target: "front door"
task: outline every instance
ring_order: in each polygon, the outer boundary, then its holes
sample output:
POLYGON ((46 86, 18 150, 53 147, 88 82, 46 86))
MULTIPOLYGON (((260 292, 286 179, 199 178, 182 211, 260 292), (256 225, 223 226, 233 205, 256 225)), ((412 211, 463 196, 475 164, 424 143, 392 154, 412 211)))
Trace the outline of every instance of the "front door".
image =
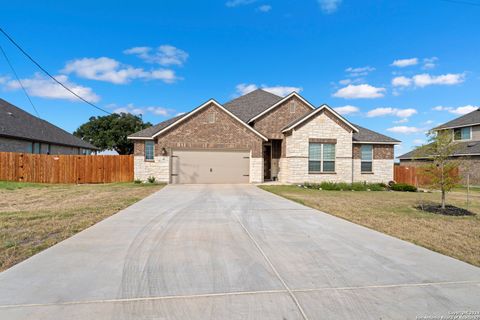
POLYGON ((264 180, 271 180, 271 153, 272 149, 271 145, 264 145, 263 148, 264 169, 264 180))

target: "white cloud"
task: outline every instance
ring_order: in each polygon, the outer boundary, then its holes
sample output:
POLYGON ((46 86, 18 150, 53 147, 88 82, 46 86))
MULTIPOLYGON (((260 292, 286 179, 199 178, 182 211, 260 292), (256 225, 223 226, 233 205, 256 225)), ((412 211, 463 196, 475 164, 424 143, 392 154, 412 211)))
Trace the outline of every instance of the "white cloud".
POLYGON ((353 77, 365 76, 372 72, 376 70, 374 67, 368 66, 364 66, 366 67, 355 67, 357 68, 350 67, 344 70, 348 73, 348 76, 353 77))
POLYGON ((438 58, 436 57, 430 57, 432 58, 427 58, 423 59, 424 66, 423 64, 423 69, 432 69, 436 67, 436 61, 438 61, 438 58))
POLYGON ((236 90, 237 94, 241 96, 249 93, 259 88, 254 84, 247 84, 241 83, 236 86, 236 90))
POLYGON ((411 85, 413 80, 409 78, 403 76, 399 76, 392 79, 392 85, 395 87, 406 87, 411 85))
POLYGON ((156 63, 163 66, 169 66, 174 65, 181 66, 185 63, 189 56, 188 53, 181 49, 175 47, 171 45, 161 45, 154 50, 153 48, 144 46, 142 47, 135 47, 128 49, 124 50, 123 53, 129 55, 135 55, 140 58, 146 62, 151 63, 156 63))
POLYGON ((388 116, 386 115, 394 116, 402 118, 408 118, 417 113, 418 113, 417 110, 416 110, 412 108, 402 109, 388 107, 384 107, 382 108, 376 108, 367 112, 367 117, 371 117, 388 116))
POLYGON ((230 0, 225 3, 225 5, 228 7, 236 7, 250 4, 256 2, 256 0, 230 0))
POLYGON ((136 115, 143 115, 147 113, 150 113, 159 116, 164 116, 164 117, 168 116, 172 114, 173 110, 162 107, 156 106, 141 107, 137 107, 130 103, 123 107, 119 107, 115 105, 111 105, 108 107, 113 108, 114 108, 114 113, 130 113, 136 115))
POLYGON ((414 139, 413 142, 413 144, 417 146, 425 144, 425 141, 422 139, 414 139))
POLYGON ((427 73, 418 74, 410 78, 402 76, 396 77, 392 79, 392 85, 395 87, 408 87, 413 85, 421 88, 432 85, 453 85, 461 83, 465 81, 465 74, 463 73, 452 74, 452 73, 437 76, 431 75, 427 73))
POLYGON ((5 84, 10 78, 6 76, 0 76, 0 84, 5 84))
POLYGON ((343 0, 318 0, 318 2, 322 11, 323 12, 327 14, 331 14, 335 12, 336 12, 342 1, 343 0))
POLYGON ((410 120, 407 118, 402 118, 404 119, 400 119, 392 122, 398 124, 406 123, 410 120))
POLYGON ((344 115, 356 113, 360 111, 360 110, 358 107, 350 105, 345 105, 347 106, 338 107, 334 108, 335 111, 342 115, 344 115))
POLYGON ((340 80, 339 83, 339 84, 343 85, 347 85, 353 82, 352 81, 351 79, 342 79, 344 80, 340 80))
POLYGON ((433 108, 432 109, 436 111, 447 111, 453 114, 460 115, 462 115, 467 114, 476 110, 479 109, 479 106, 467 105, 465 106, 453 107, 437 106, 433 108))
POLYGON ((465 74, 446 74, 437 76, 433 76, 429 74, 425 73, 421 74, 415 75, 412 79, 415 85, 419 87, 423 87, 431 85, 453 85, 461 83, 465 80, 465 74))
MULTIPOLYGON (((74 101, 80 101, 80 100, 61 86, 49 78, 46 78, 37 73, 31 78, 27 78, 21 79, 22 84, 29 94, 33 96, 51 99, 64 99, 74 101)), ((55 78, 64 84, 74 92, 86 100, 93 103, 98 102, 101 98, 95 94, 91 88, 82 86, 70 81, 66 75, 56 75, 55 78)), ((4 84, 7 90, 16 90, 21 89, 21 87, 17 80, 10 80, 4 84)))
POLYGON ((274 86, 270 87, 266 86, 262 86, 262 89, 269 92, 279 96, 283 97, 293 92, 297 92, 298 93, 302 91, 303 90, 301 87, 285 86, 274 86))
POLYGON ((167 83, 171 83, 178 79, 177 78, 173 70, 165 69, 159 69, 150 71, 146 71, 141 68, 136 68, 126 65, 121 65, 121 63, 116 60, 106 57, 102 57, 98 58, 84 58, 71 61, 67 63, 62 71, 63 72, 68 74, 73 73, 79 77, 88 79, 108 82, 116 84, 124 84, 129 82, 134 79, 161 80, 167 83))
POLYGON ((368 84, 354 85, 351 84, 346 87, 340 89, 332 95, 335 97, 350 99, 369 98, 369 99, 374 98, 379 98, 383 97, 386 90, 385 88, 375 87, 368 84))
POLYGON ((407 126, 393 126, 395 127, 388 128, 387 131, 397 133, 409 134, 421 132, 423 131, 423 129, 415 127, 407 126))
POLYGON ((258 7, 258 10, 261 12, 265 12, 265 13, 270 11, 272 8, 272 6, 270 5, 262 5, 258 7))
MULTIPOLYGON (((287 95, 295 91, 295 92, 299 93, 303 90, 301 87, 285 86, 273 86, 261 85, 260 87, 264 90, 282 97, 287 95)), ((253 91, 259 88, 257 85, 253 84, 249 84, 241 83, 236 86, 236 96, 241 96, 253 91)))
POLYGON ((411 58, 407 59, 402 59, 394 60, 391 65, 394 66, 402 68, 404 67, 416 65, 418 64, 418 58, 411 58))

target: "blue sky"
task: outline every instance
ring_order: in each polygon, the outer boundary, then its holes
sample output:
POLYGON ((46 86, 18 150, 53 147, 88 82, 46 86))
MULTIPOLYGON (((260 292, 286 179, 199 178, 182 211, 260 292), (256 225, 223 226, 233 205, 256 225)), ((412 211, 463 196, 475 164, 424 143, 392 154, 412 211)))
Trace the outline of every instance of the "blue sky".
MULTIPOLYGON (((473 109, 480 104, 480 65, 478 61, 480 25, 480 0, 459 1, 425 0, 384 1, 330 0, 279 1, 259 0, 187 1, 138 1, 133 2, 105 1, 28 1, 3 3, 0 15, 1 26, 48 70, 81 95, 109 111, 126 111, 143 114, 145 120, 156 123, 175 115, 192 109, 212 97, 222 103, 260 86, 281 95, 295 89, 316 106, 326 103, 343 113, 350 121, 404 141, 397 151, 399 155, 425 140, 425 130, 473 109)), ((49 81, 4 38, 0 36, 0 45, 4 48, 36 105, 41 117, 69 131, 73 131, 90 117, 102 113, 75 98, 49 81)), ((34 112, 15 80, 4 59, 0 55, 0 96, 29 112, 34 112)))

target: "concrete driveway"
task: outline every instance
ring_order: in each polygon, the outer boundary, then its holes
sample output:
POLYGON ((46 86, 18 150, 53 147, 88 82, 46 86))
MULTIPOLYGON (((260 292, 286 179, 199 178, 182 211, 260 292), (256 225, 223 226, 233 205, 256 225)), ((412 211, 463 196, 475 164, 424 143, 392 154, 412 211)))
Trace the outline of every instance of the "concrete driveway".
POLYGON ((63 242, 0 274, 0 319, 276 319, 413 319, 417 316, 447 315, 451 312, 480 310, 480 269, 411 244, 359 226, 281 198, 250 185, 185 185, 170 186, 63 242))

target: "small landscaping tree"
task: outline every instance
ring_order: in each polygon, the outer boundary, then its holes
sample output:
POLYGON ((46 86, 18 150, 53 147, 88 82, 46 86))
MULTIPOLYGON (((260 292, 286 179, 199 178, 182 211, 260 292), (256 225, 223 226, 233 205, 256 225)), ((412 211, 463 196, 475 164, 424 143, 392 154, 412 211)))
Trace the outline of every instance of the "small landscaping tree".
POLYGON ((433 188, 441 191, 441 207, 444 211, 446 202, 446 193, 450 191, 459 181, 458 171, 459 161, 452 158, 452 154, 454 154, 457 148, 457 144, 453 140, 453 136, 450 130, 443 130, 436 132, 429 132, 429 144, 421 147, 417 150, 420 154, 427 155, 430 161, 425 165, 421 167, 422 172, 430 181, 429 185, 433 188))

